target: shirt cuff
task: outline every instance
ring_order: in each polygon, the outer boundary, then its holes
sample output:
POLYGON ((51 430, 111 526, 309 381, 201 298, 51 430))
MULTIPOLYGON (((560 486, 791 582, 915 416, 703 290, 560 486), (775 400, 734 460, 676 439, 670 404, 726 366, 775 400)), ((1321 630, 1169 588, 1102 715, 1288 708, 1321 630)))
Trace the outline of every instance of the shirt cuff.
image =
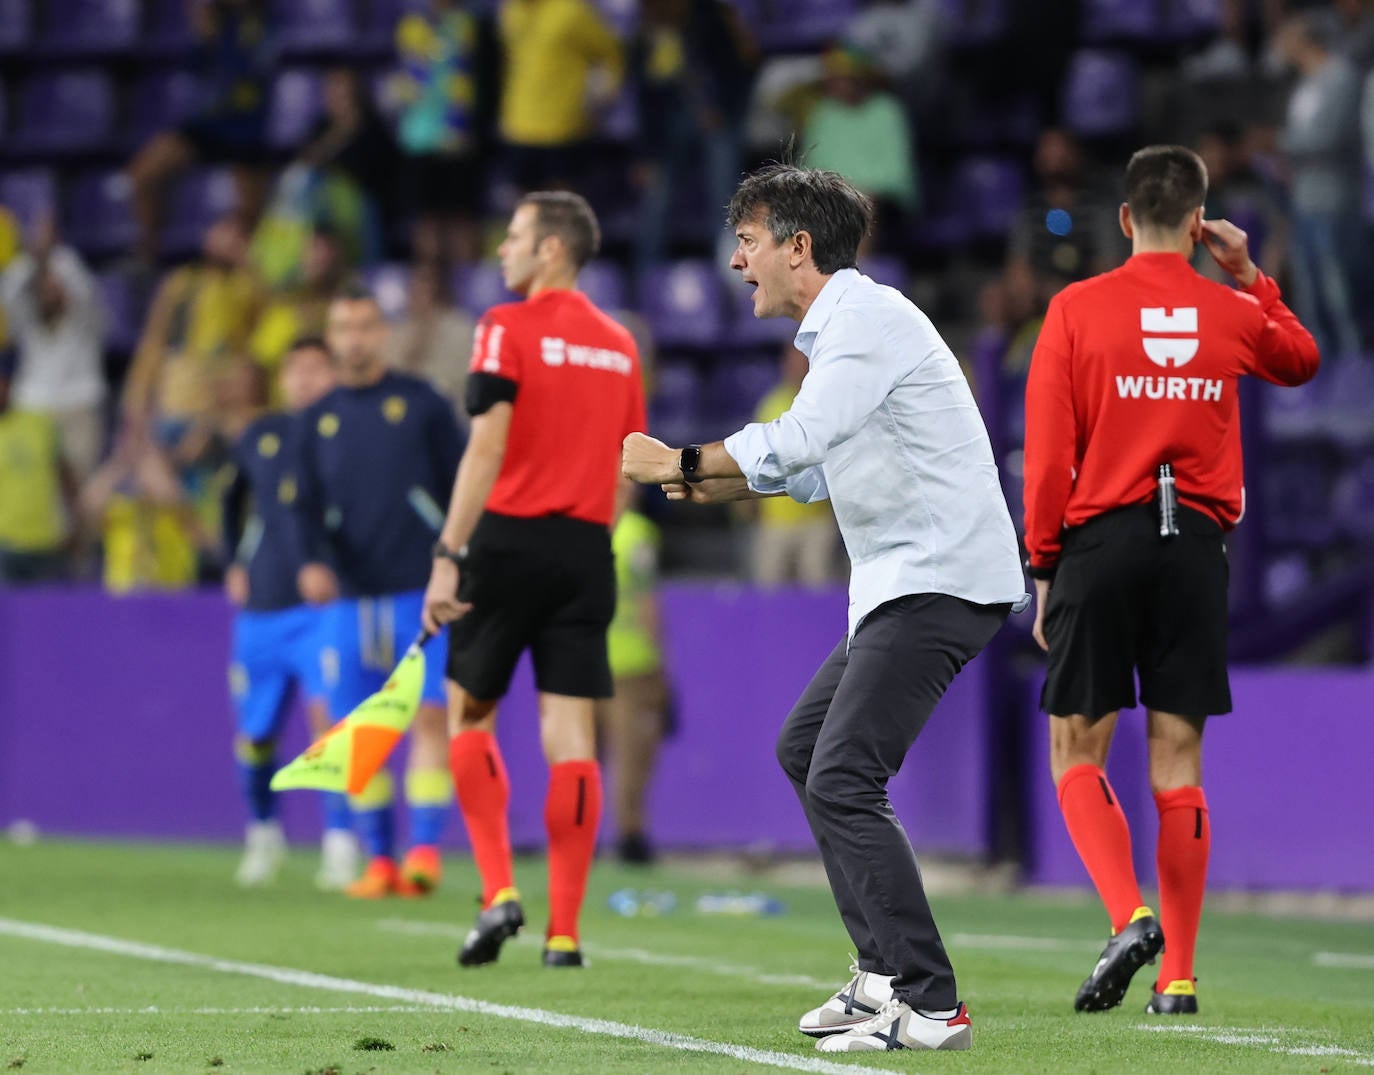
POLYGON ((1280 292, 1276 282, 1262 271, 1257 269, 1256 279, 1248 286, 1240 289, 1258 300, 1262 309, 1266 309, 1279 299, 1280 292))
POLYGON ((757 423, 752 423, 724 439, 723 447, 740 468, 751 490, 768 495, 786 492, 786 474, 770 473, 766 463, 772 457, 763 426, 757 423))
POLYGON ((828 499, 828 487, 823 474, 819 466, 814 466, 784 479, 785 492, 795 501, 805 504, 820 502, 828 499))

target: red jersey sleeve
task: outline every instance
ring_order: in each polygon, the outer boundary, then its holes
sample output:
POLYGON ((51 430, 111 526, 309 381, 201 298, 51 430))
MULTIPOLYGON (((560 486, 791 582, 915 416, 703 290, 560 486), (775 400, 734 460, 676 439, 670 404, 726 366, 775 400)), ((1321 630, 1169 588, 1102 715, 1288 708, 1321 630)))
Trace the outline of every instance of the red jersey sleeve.
POLYGON ((1260 272, 1250 286, 1242 290, 1257 301, 1264 315, 1264 321, 1245 372, 1276 384, 1291 386, 1304 384, 1315 376, 1319 363, 1319 352, 1314 338, 1281 299, 1280 289, 1272 279, 1260 272))
POLYGON ((502 318, 496 311, 488 311, 480 320, 476 329, 470 371, 500 377, 518 384, 521 379, 521 360, 518 344, 502 318))
POLYGON ((1071 358, 1072 340, 1064 313, 1062 292, 1051 301, 1032 355, 1026 388, 1024 471, 1025 538, 1031 575, 1046 578, 1056 566, 1061 550, 1061 534, 1066 508, 1073 488, 1076 444, 1071 358))

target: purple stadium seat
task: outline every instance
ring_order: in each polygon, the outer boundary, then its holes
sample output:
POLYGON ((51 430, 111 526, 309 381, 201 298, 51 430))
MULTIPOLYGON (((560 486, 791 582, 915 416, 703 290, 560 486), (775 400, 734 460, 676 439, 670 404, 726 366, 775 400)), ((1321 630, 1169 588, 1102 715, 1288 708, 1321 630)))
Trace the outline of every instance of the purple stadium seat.
POLYGON ((1260 387, 1263 404, 1263 422, 1265 430, 1271 437, 1281 440, 1304 439, 1324 434, 1329 418, 1326 379, 1321 377, 1307 384, 1293 388, 1281 388, 1265 385, 1260 387))
POLYGON ((194 75, 188 70, 156 71, 145 76, 134 85, 122 140, 131 148, 138 148, 147 142, 153 135, 176 126, 186 119, 194 107, 197 87, 194 75))
POLYGON ((132 50, 138 38, 142 13, 139 0, 47 0, 41 6, 43 21, 38 43, 41 51, 48 54, 73 55, 109 54, 132 50))
POLYGON ((940 0, 940 8, 950 44, 957 46, 975 46, 991 43, 1003 37, 1007 31, 1006 4, 1017 0, 940 0))
POLYGON ((1091 43, 1100 43, 1131 39, 1149 39, 1159 36, 1164 28, 1160 13, 1160 0, 1084 0, 1082 12, 1083 39, 1091 43))
POLYGON ((237 194, 231 170, 224 168, 204 168, 191 171, 178 182, 172 194, 167 224, 163 236, 163 250, 169 256, 184 256, 199 250, 205 231, 219 217, 237 209, 237 194))
POLYGON ((912 226, 911 236, 914 243, 926 249, 944 249, 961 244, 971 238, 973 224, 962 195, 952 175, 932 172, 922 176, 925 206, 922 213, 912 226))
POLYGON ((108 271, 99 274, 98 280, 105 302, 108 319, 107 345, 116 353, 130 354, 137 347, 150 298, 147 289, 134 277, 118 271, 108 271))
POLYGON ((193 46, 194 37, 190 24, 185 0, 144 0, 145 14, 145 31, 139 42, 139 49, 145 53, 168 55, 182 55, 193 46))
POLYGON ((663 363, 655 372, 655 392, 649 404, 649 424, 651 434, 670 443, 689 443, 701 436, 701 417, 702 385, 700 375, 692 365, 683 363, 663 363))
POLYGON ((397 320, 404 317, 408 305, 409 267, 403 263, 383 263, 363 270, 363 278, 388 320, 397 320))
POLYGON ((302 144, 320 112, 322 96, 322 77, 313 70, 296 68, 282 71, 276 77, 272 91, 267 124, 268 143, 277 149, 296 149, 302 144))
POLYGON ((67 234, 74 245, 90 255, 99 256, 124 251, 132 247, 137 237, 137 230, 130 203, 130 185, 126 177, 117 171, 96 171, 79 176, 70 188, 65 217, 67 234))
POLYGON ((723 283, 711 262, 704 260, 686 260, 648 268, 639 282, 639 305, 650 324, 656 344, 661 347, 710 347, 722 341, 726 300, 723 283))
POLYGON ((1367 545, 1374 540, 1374 457, 1365 457, 1339 479, 1333 495, 1338 527, 1342 533, 1367 545))
POLYGON ((881 255, 869 255, 857 266, 861 271, 879 284, 893 287, 904 292, 907 285, 907 274, 905 266, 899 258, 881 255))
POLYGON ((1170 0, 1165 21, 1166 30, 1171 37, 1181 39, 1206 38, 1220 30, 1224 0, 1170 0))
POLYGON ((1076 133, 1088 137, 1120 135, 1128 133, 1136 123, 1140 107, 1139 73, 1136 64, 1128 55, 1109 51, 1081 50, 1073 56, 1065 81, 1062 106, 1066 125, 1076 133))
POLYGON ((285 52, 296 54, 309 54, 335 52, 349 48, 352 43, 356 24, 354 0, 272 0, 269 6, 269 17, 276 30, 278 43, 285 52))
POLYGON ((970 157, 961 162, 956 171, 954 181, 969 214, 974 234, 980 237, 999 237, 1007 234, 1015 220, 1023 200, 1023 174, 1020 166, 1013 160, 984 157, 970 157))
POLYGON ((1271 453, 1258 479, 1263 483, 1263 527, 1268 538, 1276 547, 1320 548, 1329 545, 1337 532, 1333 496, 1340 459, 1335 448, 1329 445, 1309 442, 1285 446, 1271 453))
POLYGON ((59 153, 97 150, 106 145, 112 132, 114 113, 114 88, 107 74, 97 69, 77 68, 58 72, 32 75, 20 90, 16 132, 9 148, 29 153, 59 153))
POLYGON ((30 168, 0 174, 0 204, 11 211, 23 226, 29 226, 45 215, 57 209, 57 183, 54 173, 49 168, 30 168))
POLYGON ((483 261, 472 265, 460 267, 453 274, 453 289, 457 305, 478 318, 494 305, 518 300, 519 296, 507 290, 503 281, 499 264, 494 261, 483 261))
POLYGON ((598 308, 608 312, 627 308, 628 302, 627 287, 623 272, 615 262, 604 259, 590 261, 579 273, 578 286, 598 308))
POLYGON ((33 18, 30 0, 0 0, 0 52, 17 52, 28 48, 32 39, 33 18))
POLYGON ((736 274, 726 289, 730 301, 731 315, 729 320, 728 339, 731 345, 740 348, 769 347, 778 348, 795 338, 797 324, 786 318, 773 318, 761 319, 754 317, 753 302, 754 287, 743 282, 736 274))
POLYGON ((780 377, 778 361, 772 359, 758 360, 742 360, 733 356, 720 359, 714 364, 707 382, 705 416, 711 428, 703 431, 699 436, 728 435, 752 421, 762 399, 778 385, 780 377))
POLYGON ((858 0, 753 0, 759 21, 755 23, 760 41, 764 48, 771 51, 798 51, 816 48, 840 36, 859 9, 858 0))
POLYGON ((629 142, 637 136, 639 128, 638 108, 633 90, 627 84, 617 96, 612 104, 600 114, 597 124, 598 133, 605 139, 618 142, 629 142))

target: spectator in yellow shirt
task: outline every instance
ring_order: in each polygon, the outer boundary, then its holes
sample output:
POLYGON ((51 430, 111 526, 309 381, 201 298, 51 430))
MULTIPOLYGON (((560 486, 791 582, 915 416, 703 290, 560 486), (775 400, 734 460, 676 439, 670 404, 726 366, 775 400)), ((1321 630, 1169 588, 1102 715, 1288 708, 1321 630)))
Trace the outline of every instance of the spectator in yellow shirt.
MULTIPOLYGON (((771 497, 758 500, 751 555, 751 576, 754 583, 767 587, 775 587, 791 581, 818 588, 836 580, 836 525, 828 502, 801 504, 788 497, 771 497)), ((808 369, 808 359, 790 344, 782 357, 782 381, 760 401, 754 421, 765 423, 773 421, 789 410, 808 369)))
POLYGON ((193 585, 198 575, 197 543, 209 545, 209 539, 204 536, 173 468, 143 423, 127 422, 117 436, 113 454, 88 481, 81 494, 81 510, 88 524, 101 531, 104 557, 104 583, 108 592, 119 594, 149 590, 177 590, 193 585))
POLYGON ((593 133, 595 112, 614 100, 624 76, 624 58, 621 44, 587 0, 502 0, 497 26, 506 61, 499 111, 500 134, 507 147, 515 182, 523 190, 575 185, 585 171, 586 141, 593 133))
POLYGON ((241 221, 231 214, 216 221, 205 233, 202 259, 174 270, 159 287, 125 383, 122 406, 126 416, 143 422, 156 418, 159 443, 173 448, 190 424, 211 409, 215 370, 247 352, 248 339, 257 321, 262 299, 258 282, 247 266, 247 235, 241 221))
POLYGON ((61 456, 58 429, 50 415, 9 409, 10 381, 8 373, 0 372, 0 586, 62 579, 67 571, 65 541, 68 530, 63 501, 74 494, 74 481, 61 456))

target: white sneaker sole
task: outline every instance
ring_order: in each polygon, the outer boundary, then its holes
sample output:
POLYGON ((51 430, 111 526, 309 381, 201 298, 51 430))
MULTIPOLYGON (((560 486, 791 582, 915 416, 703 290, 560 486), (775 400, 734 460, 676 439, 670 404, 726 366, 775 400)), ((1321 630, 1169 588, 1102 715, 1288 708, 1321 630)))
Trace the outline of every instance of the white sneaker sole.
POLYGON ((800 1022, 797 1029, 803 1034, 813 1038, 823 1038, 839 1034, 846 1033, 867 1021, 872 1016, 865 1015, 847 1022, 834 1024, 809 1026, 800 1022))
POLYGON ((970 1049, 972 1045, 972 1028, 965 1028, 935 1044, 914 1039, 912 1044, 902 1043, 901 1049, 892 1050, 886 1044, 867 1036, 843 1042, 839 1040, 825 1040, 818 1042, 817 1049, 826 1052, 907 1051, 961 1051, 970 1049))

